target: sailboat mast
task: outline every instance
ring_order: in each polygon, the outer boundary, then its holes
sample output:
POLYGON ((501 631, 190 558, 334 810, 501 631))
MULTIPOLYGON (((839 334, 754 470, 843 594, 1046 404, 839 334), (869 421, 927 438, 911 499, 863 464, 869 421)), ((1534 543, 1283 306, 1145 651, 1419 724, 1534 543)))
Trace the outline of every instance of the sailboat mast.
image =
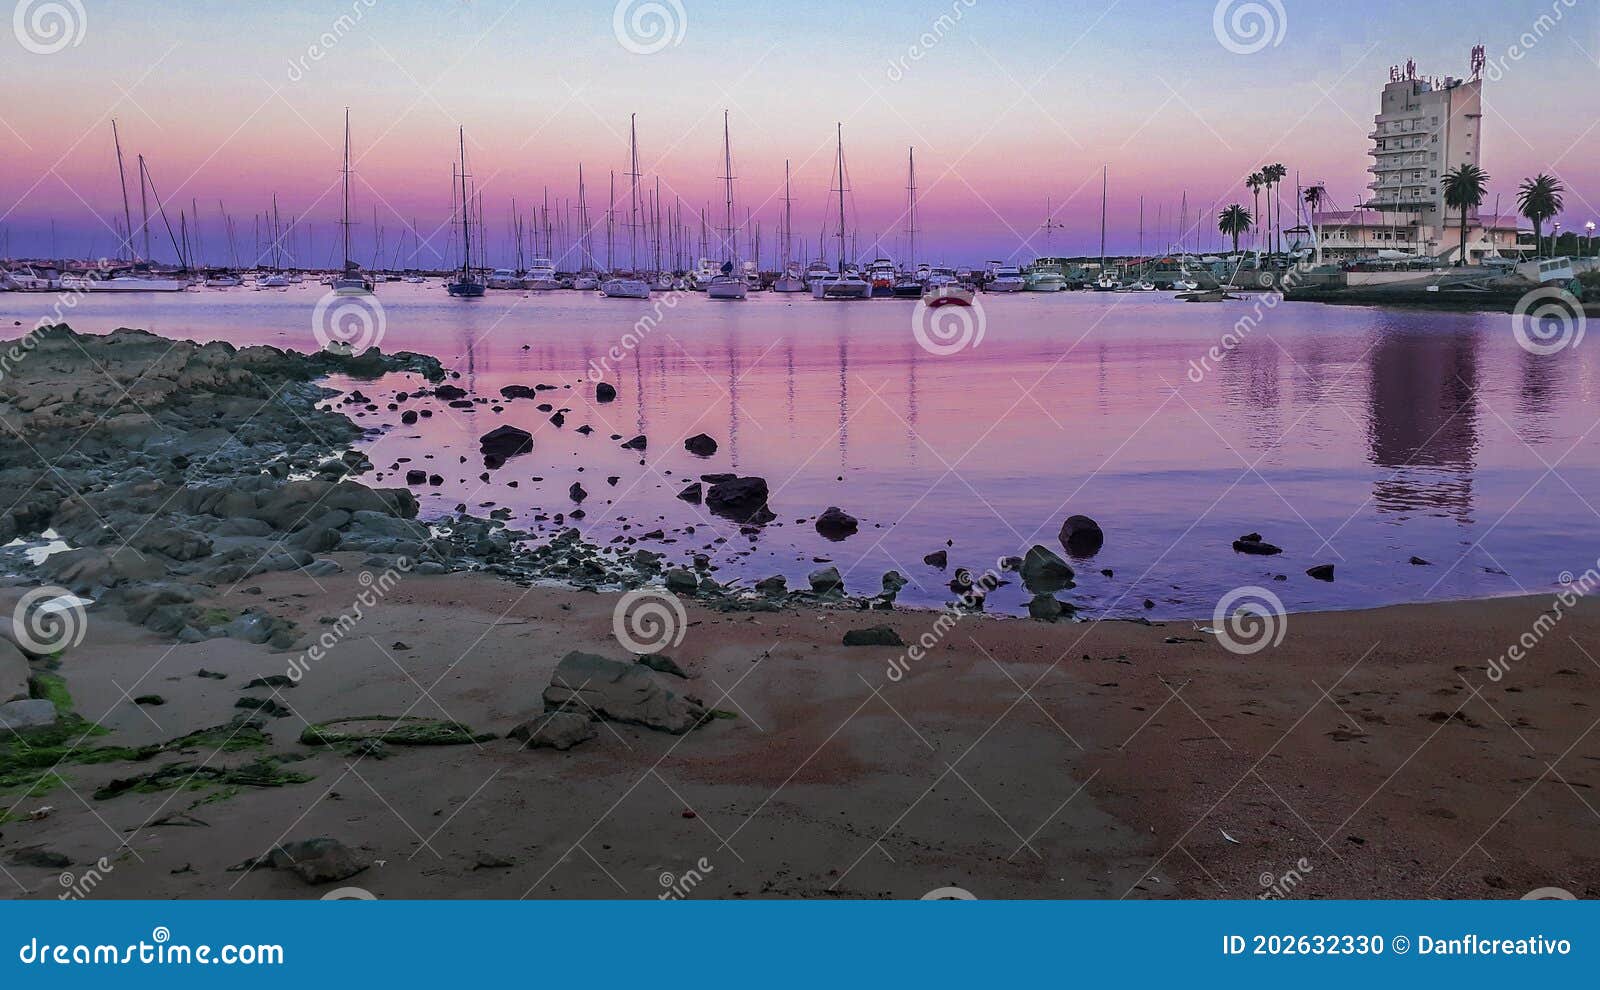
POLYGON ((1108 167, 1103 165, 1102 204, 1102 216, 1100 242, 1101 270, 1103 276, 1106 265, 1106 215, 1107 199, 1108 167))
POLYGON ((150 236, 150 222, 146 192, 146 169, 144 157, 141 153, 137 159, 139 168, 140 182, 140 195, 142 215, 142 225, 144 256, 146 262, 151 261, 150 236))
POLYGON ((345 113, 344 157, 342 175, 343 199, 342 223, 343 229, 343 271, 350 270, 350 225, 350 144, 349 111, 347 106, 345 113))
POLYGON ((734 264, 738 263, 738 241, 733 212, 733 182, 731 160, 731 142, 729 128, 729 112, 725 109, 724 118, 725 169, 725 231, 728 260, 734 264))
POLYGON ((112 121, 114 142, 117 159, 125 222, 123 248, 130 260, 134 260, 133 255, 131 217, 123 160, 119 137, 115 120, 112 121))
POLYGON ((845 192, 845 178, 844 155, 842 147, 842 122, 837 124, 837 162, 839 190, 839 271, 842 275, 845 270, 846 249, 845 192))
POLYGON ((785 216, 782 249, 781 267, 786 273, 791 259, 792 223, 792 201, 790 193, 790 162, 786 159, 785 168, 785 216))
POLYGON ((458 141, 460 160, 460 190, 462 211, 463 245, 462 269, 464 281, 470 279, 470 209, 467 191, 467 174, 465 170, 464 127, 458 130, 458 141))
POLYGON ((639 214, 639 194, 638 183, 639 179, 636 128, 636 113, 630 117, 630 174, 631 184, 630 233, 630 261, 633 274, 638 275, 637 234, 640 219, 639 214))
POLYGON ((907 264, 913 270, 915 269, 916 241, 916 214, 917 202, 914 157, 914 148, 908 148, 908 193, 909 197, 908 210, 908 253, 907 264))

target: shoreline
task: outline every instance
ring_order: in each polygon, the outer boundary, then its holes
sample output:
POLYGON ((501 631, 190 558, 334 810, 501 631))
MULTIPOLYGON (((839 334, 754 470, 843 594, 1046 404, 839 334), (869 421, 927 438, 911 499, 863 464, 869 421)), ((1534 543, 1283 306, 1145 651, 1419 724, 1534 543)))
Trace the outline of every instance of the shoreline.
POLYGON ((9 435, 37 441, 78 429, 55 478, 10 467, 6 538, 55 526, 77 549, 48 557, 40 576, 94 599, 83 643, 27 661, 31 695, 54 704, 57 723, 32 757, 13 744, 0 752, 0 886, 11 896, 57 896, 57 864, 106 866, 100 897, 318 897, 340 881, 308 883, 282 868, 232 869, 294 839, 338 837, 359 871, 340 878, 387 897, 660 896, 659 875, 699 873, 698 896, 914 897, 950 885, 987 897, 1251 897, 1293 886, 1292 897, 1511 897, 1544 885, 1600 893, 1600 861, 1576 852, 1600 744, 1586 711, 1600 668, 1580 651, 1600 619, 1580 601, 1526 667, 1490 674, 1483 664, 1540 622, 1550 595, 1289 614, 1283 645, 1241 657, 1185 621, 1042 622, 894 605, 892 591, 868 597, 728 591, 696 569, 668 569, 654 552, 585 547, 572 529, 530 552, 502 519, 450 516, 448 533, 420 522, 411 492, 349 481, 372 466, 354 452, 327 458, 362 432, 339 408, 360 403, 359 391, 330 400, 321 375, 411 372, 424 390, 447 380, 437 361, 421 355, 291 356, 275 349, 182 344, 135 331, 94 338, 52 332, 0 387, 9 435), (604 717, 571 750, 523 749, 510 730, 541 718, 562 657, 575 649, 634 667, 617 640, 616 613, 626 593, 662 578, 684 590, 681 640, 664 650, 687 679, 657 661, 633 673, 699 715, 666 731, 604 717), (299 741, 340 718, 423 718, 442 745, 408 746, 389 733, 330 746, 299 741), (843 645, 844 632, 890 628, 902 645, 843 645), (227 436, 210 424, 225 414, 243 421, 227 436))

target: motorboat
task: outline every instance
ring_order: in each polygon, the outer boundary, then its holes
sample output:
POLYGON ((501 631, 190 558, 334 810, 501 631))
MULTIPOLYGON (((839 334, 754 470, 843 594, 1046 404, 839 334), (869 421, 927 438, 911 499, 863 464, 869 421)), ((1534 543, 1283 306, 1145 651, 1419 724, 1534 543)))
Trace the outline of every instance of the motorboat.
POLYGON ((801 274, 796 266, 791 265, 780 275, 774 280, 771 291, 779 293, 798 293, 805 292, 807 288, 806 280, 801 274))
POLYGON ((984 285, 984 292, 991 293, 1019 292, 1025 289, 1025 281, 1020 270, 1014 266, 1007 266, 992 262, 988 272, 988 277, 984 285))
POLYGON ((1066 278, 1059 271, 1043 267, 1035 267, 1027 272, 1024 277, 1024 290, 1030 292, 1057 292, 1066 289, 1066 278))
POLYGON ((974 292, 970 287, 962 283, 954 270, 949 268, 934 268, 930 270, 922 294, 922 301, 930 307, 938 307, 948 305, 971 306, 974 300, 974 292))
POLYGON ((521 280, 520 287, 536 291, 551 291, 561 288, 561 282, 554 264, 549 258, 534 258, 530 264, 526 274, 521 280))
POLYGON ((876 258, 868 267, 865 278, 871 285, 873 297, 889 297, 894 295, 894 284, 898 280, 899 274, 893 261, 886 258, 876 258))
POLYGON ((840 273, 833 273, 827 278, 814 281, 812 288, 814 298, 829 300, 863 300, 872 298, 872 285, 855 271, 848 269, 840 273))
POLYGON ((501 290, 515 290, 524 288, 523 280, 511 269, 500 268, 491 272, 487 278, 487 288, 501 290))
POLYGON ((650 284, 644 279, 618 276, 607 280, 600 285, 600 290, 607 298, 638 299, 650 299, 651 291, 650 284))
POLYGON ((242 286, 244 280, 238 275, 231 272, 214 272, 207 275, 204 280, 203 285, 209 288, 229 288, 242 286))
POLYGON ((577 274, 573 280, 573 288, 578 291, 595 291, 600 287, 600 281, 599 276, 592 272, 585 271, 577 274))
MULTIPOLYGON (((186 278, 160 278, 147 275, 123 274, 106 279, 84 279, 81 289, 92 292, 175 292, 184 291, 191 285, 186 278)), ((68 279, 63 278, 62 288, 81 288, 77 285, 69 286, 68 279)))

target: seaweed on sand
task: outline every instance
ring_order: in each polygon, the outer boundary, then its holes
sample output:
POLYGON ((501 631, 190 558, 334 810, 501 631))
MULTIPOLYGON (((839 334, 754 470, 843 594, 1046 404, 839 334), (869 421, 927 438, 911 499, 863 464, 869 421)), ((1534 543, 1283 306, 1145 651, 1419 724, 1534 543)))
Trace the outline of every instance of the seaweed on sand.
POLYGON ((300 735, 302 744, 335 746, 371 740, 402 746, 458 745, 494 739, 493 733, 475 733, 470 727, 454 721, 411 716, 368 715, 347 717, 307 726, 300 735))

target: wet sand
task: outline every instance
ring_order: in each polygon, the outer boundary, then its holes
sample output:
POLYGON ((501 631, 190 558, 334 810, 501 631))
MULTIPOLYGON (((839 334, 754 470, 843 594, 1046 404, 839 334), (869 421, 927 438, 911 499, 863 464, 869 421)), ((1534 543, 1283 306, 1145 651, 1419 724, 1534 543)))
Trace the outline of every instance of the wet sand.
MULTIPOLYGON (((225 639, 185 646, 93 611, 88 638, 59 667, 81 715, 112 730, 101 742, 150 744, 231 719, 239 696, 275 697, 293 714, 267 720, 272 752, 305 758, 284 765, 314 779, 285 787, 90 795, 127 764, 64 767, 65 786, 17 805, 19 815, 49 806, 49 815, 0 827, 0 890, 14 897, 60 897, 63 870, 11 865, 10 852, 39 843, 72 859, 76 876, 105 858, 93 897, 317 897, 345 885, 387 898, 914 897, 951 885, 983 898, 1249 898, 1272 892, 1314 898, 1506 898, 1544 887, 1600 895, 1596 689, 1600 612, 1582 602, 1496 681, 1485 670, 1552 605, 1548 596, 1291 616, 1281 646, 1238 657, 1189 623, 1048 623, 965 617, 896 682, 887 673, 903 648, 840 646, 843 631, 887 622, 909 643, 934 629, 938 613, 793 609, 729 615, 690 604, 684 642, 669 653, 694 676, 680 689, 733 714, 682 736, 611 723, 571 751, 525 750, 507 738, 457 746, 391 747, 384 760, 300 745, 306 723, 375 712, 452 718, 499 736, 537 712, 557 659, 574 648, 626 660, 611 631, 616 595, 515 585, 484 575, 407 576, 290 689, 241 691, 249 678, 283 672, 301 655, 225 639), (287 872, 228 870, 286 840, 332 835, 376 861, 350 880, 311 887, 287 872), (161 707, 135 706, 121 692, 164 696, 161 707)), ((208 605, 262 608, 311 630, 347 609, 362 588, 358 555, 337 555, 347 570, 312 581, 296 573, 265 574, 208 605)), ((258 756, 198 751, 187 759, 228 766, 258 756)))

